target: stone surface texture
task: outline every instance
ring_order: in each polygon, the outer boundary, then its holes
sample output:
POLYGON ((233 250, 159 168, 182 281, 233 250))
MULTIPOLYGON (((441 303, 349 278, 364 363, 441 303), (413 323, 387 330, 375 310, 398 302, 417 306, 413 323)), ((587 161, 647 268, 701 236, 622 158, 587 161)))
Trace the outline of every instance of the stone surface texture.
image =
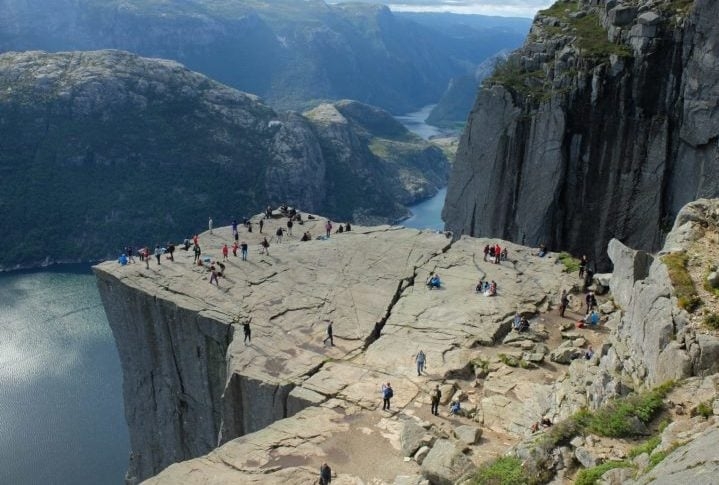
MULTIPOLYGON (((401 460, 424 445, 433 446, 436 433, 414 418, 420 408, 429 415, 429 392, 435 383, 442 385, 444 402, 453 396, 464 401, 464 412, 500 433, 521 433, 527 427, 524 397, 537 395, 547 384, 527 382, 506 386, 504 374, 486 378, 492 394, 457 391, 453 379, 475 379, 470 362, 485 354, 476 341, 501 343, 517 310, 532 316, 545 308, 550 297, 569 285, 569 278, 553 255, 538 259, 530 249, 500 241, 509 248, 510 260, 498 265, 482 261, 482 249, 489 240, 465 238, 453 242, 446 235, 388 226, 360 227, 324 240, 298 241, 298 233, 324 234, 323 217, 295 226, 295 235, 271 244, 268 256, 257 253, 261 234, 240 228, 240 239, 250 242, 249 261, 231 256, 218 286, 209 283, 208 267, 194 265, 192 252, 176 251, 174 263, 165 259, 158 265, 105 263, 95 266, 100 292, 117 342, 124 373, 126 415, 131 430, 132 456, 127 483, 140 482, 176 462, 211 453, 197 462, 220 468, 231 447, 262 443, 269 449, 276 436, 266 436, 273 429, 314 428, 318 408, 329 417, 343 416, 354 428, 345 432, 368 436, 356 446, 367 447, 396 469, 390 478, 359 460, 355 468, 343 466, 343 473, 389 480, 404 469, 410 475, 419 473, 416 463, 401 460), (378 420, 381 384, 388 382, 395 388, 392 409, 402 420, 378 420), (477 295, 473 289, 479 277, 498 281, 498 296, 477 295), (508 420, 506 414, 491 411, 505 393, 516 417, 508 420), (430 272, 440 273, 443 288, 428 291, 424 283, 430 272), (421 348, 428 360, 424 375, 417 377, 414 357, 421 348), (334 347, 323 343, 328 319, 334 322, 334 347), (241 323, 249 321, 252 329, 252 345, 243 344, 241 323), (486 395, 483 414, 477 411, 486 395)), ((336 460, 331 447, 348 439, 339 428, 334 434, 290 437, 294 447, 320 446, 315 459, 299 460, 290 448, 273 448, 278 461, 291 466, 319 467, 319 457, 336 460)), ((241 453, 223 473, 243 481, 274 475, 273 464, 241 453)), ((219 261, 221 244, 231 241, 230 228, 224 227, 198 236, 203 255, 219 261)), ((170 467, 155 479, 200 483, 203 475, 192 473, 195 461, 170 467)), ((287 221, 284 217, 265 220, 264 233, 272 234, 287 221)), ((279 471, 277 484, 287 478, 279 471)))

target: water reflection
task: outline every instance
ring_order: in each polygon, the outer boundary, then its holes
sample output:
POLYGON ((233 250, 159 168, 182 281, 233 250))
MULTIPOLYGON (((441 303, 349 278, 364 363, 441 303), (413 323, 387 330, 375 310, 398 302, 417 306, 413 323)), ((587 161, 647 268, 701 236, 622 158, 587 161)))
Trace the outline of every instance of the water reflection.
POLYGON ((23 484, 53 483, 94 484, 100 483, 121 484, 126 466, 129 446, 122 406, 121 371, 113 339, 89 267, 77 265, 48 270, 0 274, 0 437, 0 483, 23 484))

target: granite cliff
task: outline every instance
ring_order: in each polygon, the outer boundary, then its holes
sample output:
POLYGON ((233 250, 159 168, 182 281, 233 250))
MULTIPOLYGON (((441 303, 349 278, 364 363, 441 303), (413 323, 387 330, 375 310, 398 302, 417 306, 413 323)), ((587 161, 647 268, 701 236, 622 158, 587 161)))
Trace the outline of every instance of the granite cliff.
MULTIPOLYGON (((298 232, 323 233, 324 219, 308 220, 264 255, 252 250, 247 262, 231 256, 218 287, 208 283, 208 267, 195 265, 188 251, 158 265, 104 263, 95 267, 99 288, 118 347, 124 373, 125 407, 133 445, 128 484, 150 478, 146 483, 308 483, 322 462, 331 462, 339 483, 427 484, 484 483, 467 472, 507 454, 521 458, 517 465, 529 483, 564 483, 602 463, 621 462, 606 473, 603 483, 645 482, 663 475, 679 480, 691 474, 697 484, 711 483, 719 464, 703 447, 716 435, 719 410, 719 339, 703 318, 719 308, 716 293, 700 290, 701 306, 685 309, 666 256, 685 253, 692 277, 704 278, 705 265, 719 254, 715 246, 707 257, 707 246, 719 242, 719 202, 701 200, 682 210, 664 250, 656 255, 633 251, 615 240, 609 245, 616 272, 597 276, 592 288, 611 297, 600 296, 602 326, 580 329, 553 311, 560 289, 570 290, 569 319, 582 318, 584 298, 577 279, 554 252, 541 259, 534 250, 511 243, 466 237, 451 241, 443 235, 387 226, 353 228, 352 232, 300 242, 298 232), (581 411, 584 418, 672 379, 676 383, 645 420, 634 424, 629 439, 590 433, 565 424, 581 411), (482 259, 482 247, 493 241, 509 248, 509 258, 497 265, 482 259), (390 381, 395 389, 391 412, 380 412, 379 384, 390 381), (499 283, 494 298, 473 292, 478 278, 499 283), (512 316, 517 312, 531 319, 530 332, 511 332, 512 316), (430 390, 439 385, 443 395, 439 416, 429 414, 430 390), (444 287, 430 292, 423 283, 431 272, 440 273, 444 287), (427 356, 427 368, 419 376, 413 359, 421 348, 427 356), (462 416, 449 416, 444 406, 452 400, 462 401, 462 416), (334 347, 322 343, 329 320, 334 322, 334 347), (545 416, 556 427, 534 432, 532 424, 545 416), (244 345, 241 324, 250 322, 253 342, 244 345), (650 450, 640 456, 633 448, 650 450)), ((199 235, 205 254, 217 257, 221 244, 231 240, 230 227, 199 235)), ((279 214, 265 223, 270 233, 286 222, 279 214)), ((241 232, 253 249, 261 234, 241 232)))
POLYGON ((310 211, 324 211, 329 217, 376 223, 396 220, 408 214, 404 205, 432 195, 445 183, 449 164, 441 150, 413 135, 383 110, 347 100, 325 105, 307 114, 275 112, 256 97, 230 88, 171 61, 144 58, 118 51, 49 54, 38 52, 0 54, 0 207, 4 216, 0 221, 7 248, 0 257, 0 269, 57 261, 79 261, 116 256, 126 244, 143 245, 185 236, 209 215, 224 223, 261 210, 266 204, 286 202, 310 211))
POLYGON ((467 123, 449 185, 443 220, 455 234, 490 235, 535 245, 542 243, 579 254, 586 253, 604 268, 610 263, 603 250, 614 236, 634 248, 657 251, 680 208, 693 199, 719 194, 718 168, 719 30, 715 21, 719 14, 719 5, 716 1, 562 0, 537 15, 527 40, 483 85, 467 123))

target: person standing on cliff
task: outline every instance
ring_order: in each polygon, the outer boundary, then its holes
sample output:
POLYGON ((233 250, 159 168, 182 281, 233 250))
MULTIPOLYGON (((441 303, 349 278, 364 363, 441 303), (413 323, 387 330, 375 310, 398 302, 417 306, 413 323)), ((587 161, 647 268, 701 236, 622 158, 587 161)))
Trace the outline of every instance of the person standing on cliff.
POLYGON ((332 227, 332 223, 328 220, 327 220, 325 225, 326 233, 326 237, 329 238, 331 233, 332 227))
MULTIPOLYGON (((262 219, 260 219, 259 224, 259 231, 262 235, 263 232, 264 220, 262 219)), ((252 232, 250 228, 249 232, 252 232)), ((251 225, 251 222, 250 223, 251 225)))
POLYGON ((323 345, 326 344, 327 340, 329 340, 332 347, 333 345, 334 347, 333 338, 333 322, 329 321, 327 328, 327 336, 323 341, 323 345))
POLYGON ((435 389, 431 391, 430 395, 431 399, 431 413, 436 416, 438 416, 438 407, 440 402, 441 396, 441 392, 438 385, 439 384, 435 385, 435 389))
POLYGON ((562 290, 562 293, 560 298, 560 302, 559 311, 560 317, 564 317, 564 315, 569 303, 569 299, 568 297, 567 290, 562 290))
POLYGON ((248 342, 251 344, 251 332, 250 325, 249 321, 247 321, 243 323, 244 339, 243 343, 247 346, 248 342))
POLYGON ((265 237, 261 243, 260 244, 261 248, 260 250, 260 254, 265 254, 269 255, 269 249, 270 245, 266 237, 265 237))
POLYGON ((323 463, 323 464, 320 468, 320 472, 319 485, 331 485, 332 473, 331 469, 327 463, 323 463))
POLYGON ((286 226, 287 224, 287 231, 290 236, 292 236, 292 234, 293 222, 291 218, 287 220, 286 226))
POLYGON ((419 377, 422 373, 424 369, 426 362, 426 357, 423 351, 419 349, 419 351, 416 355, 415 359, 417 367, 417 374, 419 377))
POLYGON ((490 247, 489 244, 486 244, 483 251, 484 255, 483 261, 486 262, 490 251, 490 247))
POLYGON ((588 259, 586 255, 582 255, 582 256, 579 263, 579 275, 578 275, 580 279, 583 278, 588 262, 588 259))
POLYGON ((246 241, 242 241, 240 245, 241 251, 241 259, 244 261, 248 260, 247 259, 248 249, 248 245, 246 241))
POLYGON ((154 254, 157 260, 157 264, 160 265, 161 263, 161 259, 162 251, 159 244, 157 244, 155 249, 154 254))
POLYGON ((393 396, 393 391, 390 383, 388 382, 385 384, 387 385, 383 384, 381 389, 383 398, 383 410, 390 410, 390 401, 393 396))
POLYGON ((196 264, 199 262, 200 262, 201 253, 201 249, 199 245, 197 244, 196 243, 193 250, 194 254, 194 264, 196 264))
POLYGON ((213 234, 213 221, 211 217, 209 217, 208 222, 209 233, 212 234, 213 234))
POLYGON ((225 243, 222 248, 222 251, 223 261, 225 261, 229 260, 228 256, 229 252, 229 249, 226 243, 225 243))

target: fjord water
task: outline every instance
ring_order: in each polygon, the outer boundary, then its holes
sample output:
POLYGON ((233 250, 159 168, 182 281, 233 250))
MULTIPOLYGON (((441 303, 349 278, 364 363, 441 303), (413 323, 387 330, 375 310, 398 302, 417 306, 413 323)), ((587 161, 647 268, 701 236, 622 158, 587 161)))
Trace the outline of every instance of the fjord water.
MULTIPOLYGON (((440 231, 444 229, 444 223, 441 218, 441 214, 445 201, 447 190, 443 188, 431 198, 409 207, 412 215, 400 223, 404 226, 419 229, 428 229, 440 231)), ((442 131, 436 127, 427 124, 426 120, 435 105, 428 105, 417 111, 396 117, 407 129, 420 136, 425 139, 435 136, 442 135, 442 131)))
POLYGON ((62 265, 49 269, 11 272, 0 275, 0 483, 17 485, 32 484, 119 484, 123 482, 129 450, 128 434, 123 412, 121 368, 114 342, 89 265, 62 265))

